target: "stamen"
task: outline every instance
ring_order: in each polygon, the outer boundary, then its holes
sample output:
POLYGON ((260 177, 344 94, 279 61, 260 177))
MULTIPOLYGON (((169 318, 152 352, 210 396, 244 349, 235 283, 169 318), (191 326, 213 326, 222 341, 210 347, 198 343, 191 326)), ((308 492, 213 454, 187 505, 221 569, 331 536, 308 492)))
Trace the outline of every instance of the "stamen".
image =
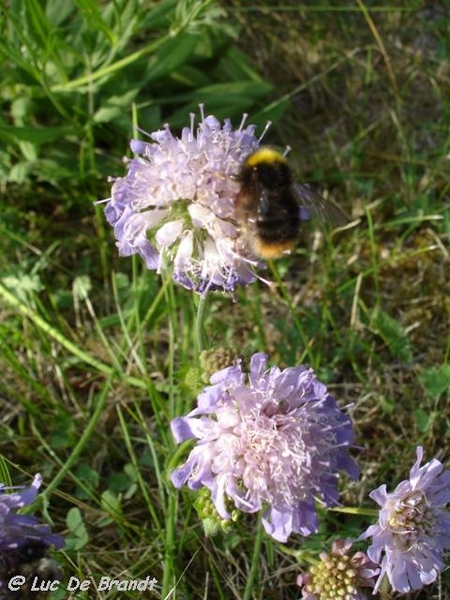
POLYGON ((271 121, 267 121, 267 122, 263 131, 261 135, 258 140, 258 142, 262 142, 261 141, 267 132, 270 127, 272 123, 271 121))
POLYGON ((151 138, 151 133, 150 133, 146 131, 140 127, 139 126, 135 126, 135 131, 140 133, 147 137, 151 138))
POLYGON ((238 129, 238 131, 242 131, 243 128, 246 121, 248 117, 248 113, 244 113, 242 117, 242 119, 240 125, 238 129))
POLYGON ((190 113, 190 129, 191 139, 195 138, 194 137, 194 131, 195 117, 195 113, 190 113))

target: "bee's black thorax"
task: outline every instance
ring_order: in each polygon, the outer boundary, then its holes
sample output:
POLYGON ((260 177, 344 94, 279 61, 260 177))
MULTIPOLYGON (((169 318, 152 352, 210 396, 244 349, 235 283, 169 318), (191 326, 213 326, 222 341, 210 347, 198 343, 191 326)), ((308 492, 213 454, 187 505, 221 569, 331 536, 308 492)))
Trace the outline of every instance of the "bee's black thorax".
POLYGON ((239 176, 239 180, 245 185, 250 186, 258 185, 273 191, 280 189, 286 189, 291 187, 292 183, 292 175, 289 166, 282 162, 274 161, 272 162, 262 162, 252 166, 244 165, 239 176))

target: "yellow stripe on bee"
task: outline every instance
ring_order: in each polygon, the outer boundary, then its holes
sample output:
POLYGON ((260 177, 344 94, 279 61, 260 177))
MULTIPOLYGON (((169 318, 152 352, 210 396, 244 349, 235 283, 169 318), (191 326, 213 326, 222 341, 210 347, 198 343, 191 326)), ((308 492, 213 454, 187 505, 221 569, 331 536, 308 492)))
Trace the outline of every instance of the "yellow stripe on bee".
POLYGON ((279 258, 290 253, 296 245, 296 240, 277 241, 267 242, 260 239, 256 237, 253 241, 253 249, 259 257, 266 259, 270 259, 279 258))
POLYGON ((245 163, 247 166, 252 167, 256 166, 261 163, 280 163, 287 164, 287 159, 281 154, 277 151, 269 147, 261 147, 252 153, 246 158, 245 163))

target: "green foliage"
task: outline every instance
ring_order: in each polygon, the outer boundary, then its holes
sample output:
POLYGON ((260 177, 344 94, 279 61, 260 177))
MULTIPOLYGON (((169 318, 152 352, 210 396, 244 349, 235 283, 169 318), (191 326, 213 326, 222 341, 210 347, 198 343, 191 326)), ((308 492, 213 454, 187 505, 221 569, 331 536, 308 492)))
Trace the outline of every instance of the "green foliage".
MULTIPOLYGON (((214 540, 205 539, 194 490, 175 492, 168 475, 184 459, 192 444, 175 445, 170 430, 170 419, 191 411, 213 363, 198 361, 193 294, 146 270, 139 260, 119 257, 101 208, 91 202, 108 195, 107 175, 119 175, 134 125, 151 132, 168 122, 175 131, 189 124, 189 114, 204 102, 206 111, 239 124, 245 111, 261 127, 270 118, 276 143, 292 145, 291 157, 303 179, 316 182, 354 219, 351 228, 331 235, 313 224, 300 250, 260 274, 277 284, 269 288, 263 281, 238 291, 235 299, 211 293, 204 325, 208 348, 223 347, 223 359, 265 351, 282 367, 303 363, 313 367, 342 406, 352 405, 364 489, 343 488, 343 504, 372 506, 366 493, 381 484, 406 477, 415 445, 424 444, 427 460, 436 455, 446 462, 449 415, 450 293, 448 272, 450 223, 448 171, 449 61, 448 23, 438 2, 367 6, 373 20, 371 29, 358 5, 194 0, 67 0, 12 0, 2 3, 0 46, 0 187, 0 408, 0 481, 14 485, 42 472, 46 513, 54 531, 65 534, 67 545, 57 556, 65 575, 97 581, 99 576, 158 579, 158 589, 173 598, 298 598, 301 592, 294 582, 306 559, 317 556, 337 534, 357 537, 366 523, 363 516, 322 510, 320 534, 283 547, 264 537, 258 559, 253 549, 260 530, 253 515, 244 515, 228 529, 209 521, 214 540)), ((114 590, 97 594, 103 599, 123 598, 123 593, 114 590)), ((420 598, 432 598, 437 589, 430 586, 420 598)), ((93 594, 79 591, 76 598, 90 598, 93 594)), ((442 580, 444 597, 449 582, 442 580)))
POLYGON ((256 112, 272 88, 250 65, 246 56, 234 46, 239 31, 226 20, 226 13, 212 0, 194 0, 150 2, 120 0, 103 4, 92 0, 67 1, 64 5, 54 0, 24 2, 13 0, 5 10, 0 47, 0 66, 2 70, 0 137, 2 142, 0 182, 21 184, 35 179, 48 182, 57 187, 71 178, 81 182, 113 170, 106 148, 114 146, 115 161, 125 150, 131 131, 132 103, 139 108, 139 127, 149 131, 156 130, 169 115, 171 126, 177 128, 187 123, 189 112, 198 110, 198 103, 205 103, 208 110, 222 117, 240 118, 242 112, 256 112))
POLYGON ((66 520, 67 526, 70 532, 66 546, 67 550, 81 550, 89 541, 89 536, 80 511, 77 507, 73 507, 68 511, 66 520))
POLYGON ((444 364, 439 367, 434 367, 426 370, 421 377, 421 381, 425 389, 430 396, 437 399, 444 394, 448 397, 450 394, 450 364, 444 364))
POLYGON ((383 310, 378 310, 373 317, 373 325, 376 329, 378 333, 383 339, 388 346, 394 358, 407 364, 412 362, 412 349, 407 335, 404 328, 401 324, 390 316, 383 310))

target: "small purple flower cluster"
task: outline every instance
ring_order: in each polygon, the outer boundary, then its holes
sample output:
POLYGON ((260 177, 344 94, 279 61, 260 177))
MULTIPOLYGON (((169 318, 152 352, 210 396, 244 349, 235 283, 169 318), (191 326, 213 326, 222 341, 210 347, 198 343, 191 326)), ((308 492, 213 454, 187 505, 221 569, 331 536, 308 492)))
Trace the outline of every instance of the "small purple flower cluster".
POLYGON ((37 474, 29 488, 24 488, 19 491, 14 491, 3 484, 0 484, 0 553, 20 547, 30 541, 38 542, 46 546, 53 546, 59 549, 63 547, 64 541, 62 537, 56 534, 52 534, 49 526, 45 524, 40 524, 35 516, 18 514, 17 510, 33 503, 37 496, 39 487, 42 483, 42 478, 40 474, 37 474))
MULTIPOLYGON (((64 545, 64 540, 62 536, 52 533, 49 525, 40 523, 35 516, 17 513, 18 509, 29 506, 36 500, 42 481, 41 474, 36 474, 30 487, 26 488, 9 488, 0 483, 0 597, 7 588, 7 583, 12 576, 19 573, 24 563, 31 562, 36 555, 42 558, 50 546, 60 550, 64 545)), ((56 568, 55 577, 61 578, 60 572, 56 568)))

